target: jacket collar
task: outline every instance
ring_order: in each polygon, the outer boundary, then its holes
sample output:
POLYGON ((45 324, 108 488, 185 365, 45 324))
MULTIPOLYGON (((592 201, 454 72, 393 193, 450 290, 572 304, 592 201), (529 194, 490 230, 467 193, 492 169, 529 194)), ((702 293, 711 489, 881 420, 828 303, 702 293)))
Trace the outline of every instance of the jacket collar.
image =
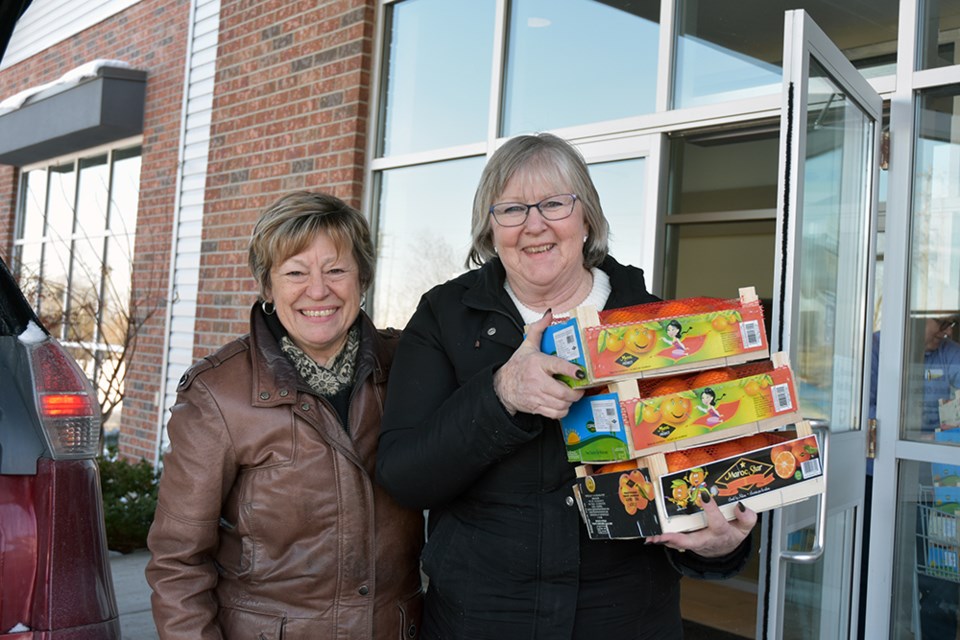
MULTIPOLYGON (((523 327, 523 322, 515 306, 503 287, 506 276, 505 270, 499 258, 494 258, 478 269, 461 277, 470 279, 463 282, 467 289, 462 302, 471 307, 487 310, 499 310, 508 314, 519 326, 523 327)), ((615 308, 632 304, 624 299, 632 296, 639 286, 646 293, 641 275, 638 283, 637 276, 639 270, 626 268, 608 254, 599 268, 610 277, 611 293, 605 308, 615 308)))
MULTIPOLYGON (((303 383, 295 368, 282 352, 278 340, 270 328, 259 304, 254 304, 251 310, 250 328, 252 383, 252 405, 257 406, 271 406, 295 402, 296 397, 295 389, 310 391, 303 383)), ((360 324, 360 343, 357 355, 355 385, 370 376, 375 384, 386 382, 390 353, 370 320, 362 310, 357 320, 360 324)))

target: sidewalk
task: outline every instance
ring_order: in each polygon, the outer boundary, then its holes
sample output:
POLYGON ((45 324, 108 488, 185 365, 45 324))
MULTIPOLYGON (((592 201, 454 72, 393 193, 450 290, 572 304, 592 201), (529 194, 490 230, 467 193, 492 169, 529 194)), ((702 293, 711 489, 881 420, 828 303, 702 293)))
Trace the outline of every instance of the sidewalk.
POLYGON ((122 640, 158 640, 158 635, 153 620, 150 608, 150 589, 143 574, 150 553, 143 550, 125 555, 111 552, 110 563, 119 612, 122 640))

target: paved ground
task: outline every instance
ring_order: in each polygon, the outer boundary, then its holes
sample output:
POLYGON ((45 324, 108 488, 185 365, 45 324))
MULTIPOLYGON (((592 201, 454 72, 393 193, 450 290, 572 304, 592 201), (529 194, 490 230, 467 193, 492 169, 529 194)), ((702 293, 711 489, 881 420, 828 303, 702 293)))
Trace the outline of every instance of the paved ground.
POLYGON ((146 550, 124 555, 111 552, 110 562, 120 617, 122 640, 158 640, 158 635, 151 615, 149 599, 150 591, 144 576, 144 570, 149 554, 146 550))

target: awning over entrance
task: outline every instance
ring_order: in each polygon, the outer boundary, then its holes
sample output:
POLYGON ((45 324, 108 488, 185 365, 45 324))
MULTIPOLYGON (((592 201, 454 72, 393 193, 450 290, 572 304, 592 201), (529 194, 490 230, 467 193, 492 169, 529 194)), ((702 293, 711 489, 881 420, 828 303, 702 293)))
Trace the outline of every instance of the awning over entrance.
POLYGON ((13 96, 0 103, 0 164, 20 166, 108 143, 142 133, 147 72, 129 68, 118 62, 95 61, 69 72, 55 82, 13 96))

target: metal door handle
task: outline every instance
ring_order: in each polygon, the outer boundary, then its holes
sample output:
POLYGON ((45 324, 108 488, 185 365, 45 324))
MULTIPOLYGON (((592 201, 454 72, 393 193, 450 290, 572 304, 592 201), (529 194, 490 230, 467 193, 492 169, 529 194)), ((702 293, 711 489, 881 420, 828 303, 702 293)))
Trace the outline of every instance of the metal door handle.
POLYGON ((790 562, 808 564, 816 562, 823 554, 826 540, 827 504, 826 494, 827 480, 829 429, 828 422, 819 420, 810 420, 820 440, 823 463, 823 479, 824 491, 818 495, 818 509, 816 525, 816 538, 811 551, 799 551, 783 550, 780 554, 781 559, 790 562))

